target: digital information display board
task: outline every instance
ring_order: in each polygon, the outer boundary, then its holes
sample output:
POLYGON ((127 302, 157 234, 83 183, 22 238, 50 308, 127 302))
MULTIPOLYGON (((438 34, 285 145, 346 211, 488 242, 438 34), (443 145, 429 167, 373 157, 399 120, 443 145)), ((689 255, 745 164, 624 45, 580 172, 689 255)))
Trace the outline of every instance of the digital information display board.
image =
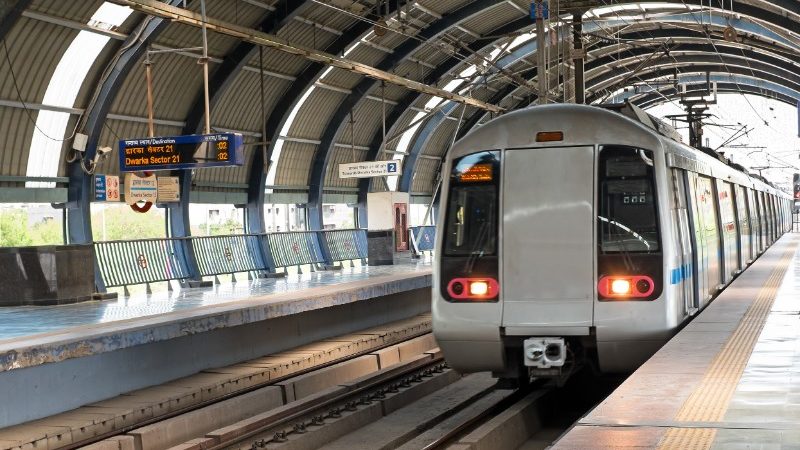
POLYGON ((243 166, 243 135, 232 133, 219 133, 206 135, 193 135, 119 140, 119 164, 121 172, 185 169, 226 166, 243 166))

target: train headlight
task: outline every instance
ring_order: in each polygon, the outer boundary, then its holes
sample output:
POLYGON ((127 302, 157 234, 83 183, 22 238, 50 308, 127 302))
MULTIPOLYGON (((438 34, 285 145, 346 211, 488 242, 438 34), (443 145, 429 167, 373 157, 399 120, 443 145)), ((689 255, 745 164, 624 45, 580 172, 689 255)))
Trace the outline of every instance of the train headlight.
POLYGON ((631 284, 629 280, 625 279, 615 279, 611 281, 611 293, 618 295, 628 295, 631 291, 631 284))
POLYGON ((649 297, 654 291, 655 286, 652 277, 645 275, 616 275, 612 276, 602 276, 598 283, 598 292, 602 298, 611 299, 639 299, 649 297))
POLYGON ((456 278, 449 281, 447 288, 447 293, 452 300, 457 301, 497 301, 499 294, 499 283, 493 278, 456 278))
POLYGON ((469 287, 471 295, 478 296, 485 296, 489 291, 489 285, 486 281, 480 280, 478 281, 474 281, 470 283, 469 287))

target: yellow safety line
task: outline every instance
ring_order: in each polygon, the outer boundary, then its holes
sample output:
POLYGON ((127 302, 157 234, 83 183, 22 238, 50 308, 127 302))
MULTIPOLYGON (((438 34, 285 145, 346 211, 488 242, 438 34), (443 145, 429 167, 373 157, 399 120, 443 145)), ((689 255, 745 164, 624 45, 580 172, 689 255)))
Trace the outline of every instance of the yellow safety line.
MULTIPOLYGON (((711 363, 699 385, 684 403, 675 416, 675 421, 694 422, 713 422, 722 420, 756 343, 760 335, 777 294, 778 289, 796 249, 796 244, 792 244, 786 251, 766 282, 761 288, 755 301, 748 309, 730 338, 711 363)), ((669 428, 657 448, 665 450, 694 450, 709 449, 713 443, 717 430, 713 428, 669 428)))

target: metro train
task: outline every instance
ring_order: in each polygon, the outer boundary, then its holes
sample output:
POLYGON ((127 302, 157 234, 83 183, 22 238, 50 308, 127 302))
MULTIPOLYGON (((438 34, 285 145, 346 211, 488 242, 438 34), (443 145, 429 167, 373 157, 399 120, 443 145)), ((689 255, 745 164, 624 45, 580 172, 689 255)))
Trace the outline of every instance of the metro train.
POLYGON ((683 144, 674 129, 629 103, 604 107, 563 104, 543 105, 512 112, 486 123, 454 144, 443 165, 443 185, 433 284, 433 332, 448 363, 460 372, 492 371, 496 377, 511 380, 534 377, 566 377, 578 367, 589 364, 599 373, 625 373, 635 370, 791 226, 790 196, 711 151, 695 149, 683 144))

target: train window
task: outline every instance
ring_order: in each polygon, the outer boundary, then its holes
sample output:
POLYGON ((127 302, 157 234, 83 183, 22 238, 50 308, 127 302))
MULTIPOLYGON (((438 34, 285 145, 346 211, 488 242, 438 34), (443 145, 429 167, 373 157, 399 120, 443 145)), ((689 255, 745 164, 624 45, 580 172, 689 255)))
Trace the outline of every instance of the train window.
POLYGON ((659 236, 654 186, 653 153, 649 151, 625 147, 607 146, 601 149, 599 159, 599 205, 598 218, 600 251, 604 253, 611 252, 655 252, 659 250, 659 236))
POLYGON ((451 256, 495 255, 497 250, 497 224, 499 164, 499 152, 487 151, 466 156, 454 161, 449 184, 448 202, 444 238, 444 255, 451 256))

